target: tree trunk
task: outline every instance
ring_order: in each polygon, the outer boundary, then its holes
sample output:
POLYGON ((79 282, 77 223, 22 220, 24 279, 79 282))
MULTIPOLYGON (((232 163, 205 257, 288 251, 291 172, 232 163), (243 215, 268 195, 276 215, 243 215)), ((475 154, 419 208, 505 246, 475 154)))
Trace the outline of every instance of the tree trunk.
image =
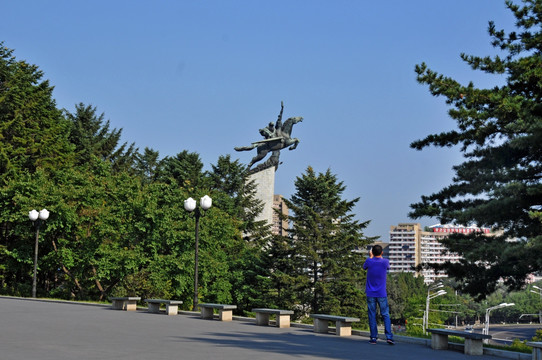
MULTIPOLYGON (((85 296, 84 295, 84 290, 80 284, 78 279, 66 268, 61 260, 59 260, 61 268, 62 268, 63 272, 71 278, 79 291, 81 297, 85 296)), ((52 244, 55 252, 58 254, 58 249, 56 244, 54 240, 52 240, 52 244)), ((72 293, 73 297, 75 294, 72 293)))
POLYGON ((100 282, 97 277, 97 273, 96 269, 94 265, 91 266, 93 274, 95 278, 95 282, 97 287, 100 292, 100 296, 99 299, 100 301, 104 299, 105 295, 106 295, 104 290, 100 282))

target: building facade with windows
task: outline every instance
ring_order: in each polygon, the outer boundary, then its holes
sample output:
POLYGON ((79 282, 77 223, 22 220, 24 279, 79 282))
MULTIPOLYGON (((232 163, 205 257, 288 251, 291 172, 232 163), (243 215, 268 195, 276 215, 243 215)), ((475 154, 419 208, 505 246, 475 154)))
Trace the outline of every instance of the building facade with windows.
POLYGON ((447 278, 446 274, 440 273, 436 274, 433 270, 428 270, 416 271, 415 268, 424 263, 435 263, 439 264, 448 261, 453 263, 457 262, 461 259, 459 255, 448 251, 442 243, 442 239, 446 238, 452 233, 462 233, 481 232, 485 234, 491 235, 490 229, 486 228, 480 228, 475 226, 445 225, 440 224, 431 226, 424 231, 419 223, 401 223, 396 226, 390 226, 390 233, 389 254, 390 264, 390 272, 413 272, 416 276, 423 275, 425 284, 430 284, 442 278, 447 278))
MULTIPOLYGON (((437 232, 432 232, 422 231, 420 244, 421 252, 421 263, 436 263, 440 264, 448 261, 452 262, 457 262, 461 259, 458 254, 449 252, 442 243, 442 239, 447 237, 449 233, 437 232)), ((431 269, 423 269, 420 274, 424 276, 424 283, 429 284, 435 282, 442 278, 446 278, 448 275, 441 273, 436 273, 431 269)))
POLYGON ((272 221, 273 219, 271 231, 273 235, 277 235, 286 236, 288 235, 287 230, 289 225, 288 220, 280 220, 279 216, 276 212, 275 209, 279 211, 282 215, 288 215, 289 211, 287 206, 283 199, 282 195, 275 194, 273 197, 273 202, 272 206, 273 208, 272 221))
POLYGON ((389 256, 390 264, 390 272, 415 272, 413 268, 421 263, 421 249, 420 245, 421 235, 421 225, 418 223, 400 223, 395 226, 390 226, 389 256))

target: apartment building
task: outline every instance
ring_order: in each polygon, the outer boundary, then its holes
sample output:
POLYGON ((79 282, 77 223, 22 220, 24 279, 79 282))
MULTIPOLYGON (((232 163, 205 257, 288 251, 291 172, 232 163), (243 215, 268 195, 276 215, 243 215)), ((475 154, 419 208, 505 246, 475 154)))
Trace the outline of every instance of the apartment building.
MULTIPOLYGON (((455 262, 459 261, 460 257, 458 254, 449 252, 442 243, 441 240, 450 234, 445 232, 422 231, 420 244, 421 252, 421 262, 442 263, 447 262, 445 261, 455 262)), ((446 278, 448 275, 441 273, 436 273, 431 269, 424 269, 421 273, 424 277, 424 282, 427 284, 435 282, 442 278, 446 278)))
POLYGON ((417 272, 414 268, 423 263, 443 263, 447 261, 456 262, 460 260, 459 254, 449 252, 442 243, 442 240, 452 233, 461 233, 482 232, 485 234, 491 234, 490 229, 473 226, 450 225, 450 224, 443 225, 439 224, 431 226, 424 231, 419 223, 401 223, 396 226, 390 226, 390 243, 389 248, 390 272, 412 272, 417 276, 422 275, 426 284, 432 283, 441 278, 447 277, 447 275, 442 273, 437 274, 432 270, 424 270, 417 272))
POLYGON ((390 264, 390 272, 415 272, 412 268, 421 263, 421 249, 420 245, 421 237, 421 225, 418 223, 400 223, 395 226, 390 226, 389 256, 390 264))
MULTIPOLYGON (((273 221, 271 231, 273 235, 277 235, 286 236, 288 235, 286 230, 289 225, 287 220, 280 220, 279 215, 273 210, 272 219, 273 221)), ((288 215, 289 211, 287 206, 283 199, 282 195, 275 194, 273 197, 273 203, 272 205, 273 209, 276 209, 283 215, 288 215)))

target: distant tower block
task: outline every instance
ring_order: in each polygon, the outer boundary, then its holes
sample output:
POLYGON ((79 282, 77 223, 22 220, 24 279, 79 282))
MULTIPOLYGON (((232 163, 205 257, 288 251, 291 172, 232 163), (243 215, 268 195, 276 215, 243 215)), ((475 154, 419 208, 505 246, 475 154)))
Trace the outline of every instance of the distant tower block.
POLYGON ((271 231, 273 235, 287 236, 288 234, 287 229, 289 228, 289 224, 288 219, 284 220, 285 219, 280 219, 279 213, 285 216, 289 216, 289 210, 287 205, 284 200, 283 196, 275 193, 273 204, 274 211, 273 216, 273 225, 271 231))
POLYGON ((272 225, 273 223, 273 198, 274 194, 275 172, 275 167, 271 167, 254 173, 249 176, 249 181, 254 180, 256 185, 256 193, 255 195, 258 200, 262 201, 263 205, 263 210, 259 215, 256 220, 259 221, 263 220, 267 221, 267 224, 272 225))

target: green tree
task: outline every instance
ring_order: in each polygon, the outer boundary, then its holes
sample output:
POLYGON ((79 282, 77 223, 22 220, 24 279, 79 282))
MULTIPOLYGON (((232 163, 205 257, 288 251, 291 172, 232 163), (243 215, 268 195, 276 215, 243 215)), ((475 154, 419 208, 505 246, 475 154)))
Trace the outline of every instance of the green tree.
POLYGON ((159 181, 175 181, 179 187, 186 189, 190 191, 198 188, 202 188, 205 186, 204 181, 205 179, 203 169, 203 164, 199 154, 195 152, 189 152, 188 150, 184 150, 173 157, 165 157, 160 163, 160 171, 157 176, 159 181))
POLYGON ((192 301, 194 272, 194 218, 183 209, 183 200, 190 197, 198 198, 209 193, 216 201, 200 223, 200 246, 199 289, 200 299, 213 302, 237 302, 241 311, 263 302, 266 275, 261 248, 262 241, 245 241, 242 233, 258 234, 258 223, 254 221, 259 205, 251 201, 254 196, 254 183, 246 183, 246 169, 236 161, 222 157, 212 173, 205 172, 198 154, 183 151, 175 157, 158 160, 158 152, 146 148, 143 154, 138 154, 133 145, 119 144, 121 130, 111 129, 103 114, 98 115, 95 107, 78 104, 74 114, 59 111, 51 97, 52 89, 37 67, 15 59, 12 52, 0 45, 0 218, 0 292, 26 296, 31 292, 35 230, 28 219, 28 210, 46 208, 52 213, 40 230, 38 268, 38 296, 87 299, 104 299, 110 295, 136 294, 145 297, 161 297, 182 299, 188 308, 192 301))
POLYGON ((365 259, 365 252, 359 251, 371 240, 362 234, 370 221, 360 222, 355 220, 352 211, 359 198, 348 200, 341 198, 346 188, 329 169, 324 173, 316 174, 312 168, 308 167, 305 173, 295 181, 296 192, 288 199, 284 199, 293 215, 287 216, 293 226, 288 230, 295 271, 294 276, 303 276, 306 280, 298 288, 298 300, 308 311, 346 314, 361 316, 364 312, 363 280, 365 275, 361 268, 365 259))
POLYGON ((542 150, 542 4, 536 0, 524 0, 522 7, 506 0, 506 6, 515 14, 517 30, 509 33, 497 29, 492 21, 488 24, 493 46, 503 52, 504 56, 483 57, 461 54, 461 58, 473 69, 505 78, 506 84, 488 89, 476 88, 472 82, 466 85, 432 71, 424 64, 416 66, 417 80, 427 85, 434 96, 444 96, 451 108, 448 113, 457 123, 457 129, 433 135, 412 143, 411 147, 419 150, 431 145, 442 147, 459 145, 466 161, 454 167, 455 173, 452 184, 431 195, 422 197, 421 202, 412 205, 411 217, 436 216, 442 221, 463 224, 474 224, 504 231, 500 236, 484 236, 476 233, 466 236, 457 234, 444 241, 449 250, 459 253, 463 260, 456 264, 446 263, 443 267, 432 266, 438 270, 444 270, 451 276, 464 280, 461 289, 482 298, 495 290, 498 280, 502 279, 509 288, 516 289, 523 286, 526 275, 542 269, 542 224, 536 216, 542 205, 542 150))
POLYGON ((5 283, 4 290, 10 294, 28 295, 31 282, 33 258, 33 230, 28 219, 28 209, 46 207, 51 213, 51 217, 41 226, 38 265, 38 295, 66 298, 93 299, 103 299, 112 292, 115 287, 128 276, 138 272, 147 260, 141 249, 140 224, 146 216, 140 209, 141 200, 146 198, 138 178, 124 173, 113 173, 110 164, 95 158, 84 166, 46 172, 40 169, 32 174, 25 172, 11 178, 8 184, 0 188, 0 200, 2 207, 0 218, 3 229, 1 242, 5 247, 4 253, 0 255, 7 268, 4 274, 5 283))
POLYGON ((3 42, 0 42, 0 179, 5 181, 16 173, 26 170, 33 172, 39 167, 53 169, 62 166, 69 167, 72 156, 72 147, 67 140, 69 125, 56 107, 56 103, 52 97, 53 88, 47 80, 42 80, 43 74, 36 65, 32 65, 15 58, 13 51, 5 47, 3 42))
POLYGON ((208 174, 209 182, 211 189, 213 189, 217 197, 216 202, 218 206, 239 221, 239 227, 245 235, 246 239, 251 241, 260 240, 269 236, 269 229, 265 225, 265 221, 257 221, 256 219, 262 210, 263 206, 262 202, 256 198, 256 185, 254 181, 250 180, 246 165, 241 164, 238 160, 232 161, 230 155, 220 156, 216 165, 211 165, 212 169, 208 174))
POLYGON ((66 118, 71 122, 71 127, 69 139, 75 146, 75 150, 77 154, 77 160, 79 164, 84 164, 92 160, 93 156, 105 161, 111 162, 113 169, 117 171, 130 170, 134 165, 136 159, 137 151, 134 143, 129 145, 126 142, 119 146, 122 129, 114 129, 110 130, 110 122, 108 119, 104 124, 104 113, 98 115, 96 107, 80 103, 75 106, 75 114, 65 110, 66 118))
MULTIPOLYGON (((0 241, 2 248, 0 255, 0 261, 4 266, 2 291, 9 294, 30 296, 31 292, 35 231, 28 218, 28 211, 34 208, 48 207, 50 203, 46 199, 44 192, 50 185, 43 170, 39 169, 31 175, 27 170, 17 173, 10 177, 8 182, 0 187, 0 220, 2 231, 0 241)), ((43 242, 44 236, 47 232, 47 227, 41 227, 40 245, 43 242)), ((43 287, 38 286, 38 290, 43 287)))
POLYGON ((260 213, 263 206, 255 197, 256 190, 254 181, 250 181, 246 165, 241 164, 238 160, 232 161, 230 155, 220 156, 216 164, 211 165, 212 170, 207 173, 208 182, 213 193, 213 204, 228 214, 234 222, 237 230, 236 236, 233 240, 237 243, 236 252, 230 257, 232 292, 232 297, 237 305, 240 312, 247 311, 256 306, 269 306, 268 289, 269 283, 263 247, 269 234, 268 228, 263 221, 256 221, 256 216, 260 213))
POLYGON ((309 286, 309 278, 302 272, 298 271, 293 260, 295 255, 294 250, 293 239, 287 236, 282 236, 276 235, 271 237, 265 249, 267 258, 267 268, 269 271, 270 290, 268 296, 270 302, 274 304, 279 308, 292 309, 296 312, 295 317, 299 317, 305 314, 304 309, 300 309, 297 294, 309 286))
POLYGON ((50 294, 64 298, 68 297, 104 299, 120 281, 137 270, 146 259, 140 256, 139 243, 134 226, 136 221, 134 212, 142 191, 141 185, 138 179, 125 173, 115 173, 111 168, 111 164, 94 158, 88 165, 68 171, 57 172, 48 180, 53 187, 46 195, 50 204, 51 219, 47 221, 47 231, 44 235, 47 246, 43 246, 43 254, 40 258, 44 268, 49 268, 53 277, 53 272, 59 269, 63 279, 50 294))
POLYGON ((388 275, 387 286, 388 296, 390 308, 390 315, 392 319, 407 319, 417 317, 421 317, 421 310, 425 301, 427 293, 427 288, 422 277, 415 277, 412 273, 403 272, 399 273, 393 273, 388 275))
POLYGON ((145 146, 143 153, 138 153, 136 157, 136 161, 135 168, 137 173, 143 178, 146 183, 151 182, 156 179, 156 177, 160 170, 159 152, 149 148, 145 146))

